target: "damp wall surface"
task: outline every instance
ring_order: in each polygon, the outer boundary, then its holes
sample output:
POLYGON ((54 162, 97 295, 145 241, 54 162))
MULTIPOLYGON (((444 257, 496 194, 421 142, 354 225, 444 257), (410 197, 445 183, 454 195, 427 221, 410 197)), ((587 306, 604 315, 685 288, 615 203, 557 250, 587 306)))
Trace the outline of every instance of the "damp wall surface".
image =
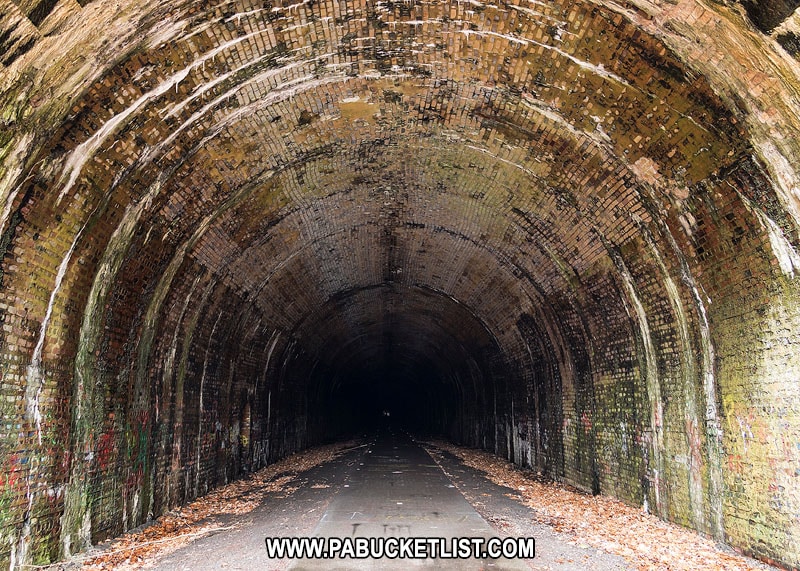
POLYGON ((800 567, 800 335, 797 50, 791 46, 799 27, 791 3, 727 4, 635 2, 227 2, 0 2, 0 251, 0 562, 12 568, 51 563, 148 521, 173 507, 302 448, 365 430, 386 410, 412 428, 485 449, 580 489, 612 496, 786 567, 800 567))

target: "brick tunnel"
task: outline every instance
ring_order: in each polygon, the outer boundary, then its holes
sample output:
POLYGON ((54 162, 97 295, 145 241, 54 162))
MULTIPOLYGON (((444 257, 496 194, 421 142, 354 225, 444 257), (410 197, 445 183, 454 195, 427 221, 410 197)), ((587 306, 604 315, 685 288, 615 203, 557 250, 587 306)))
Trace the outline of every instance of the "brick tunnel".
POLYGON ((785 567, 800 567, 800 45, 795 0, 744 3, 685 0, 374 1, 0 0, 0 171, 1 215, 0 562, 13 568, 58 561, 300 449, 365 430, 387 409, 408 428, 487 450, 590 493, 609 495, 785 567))

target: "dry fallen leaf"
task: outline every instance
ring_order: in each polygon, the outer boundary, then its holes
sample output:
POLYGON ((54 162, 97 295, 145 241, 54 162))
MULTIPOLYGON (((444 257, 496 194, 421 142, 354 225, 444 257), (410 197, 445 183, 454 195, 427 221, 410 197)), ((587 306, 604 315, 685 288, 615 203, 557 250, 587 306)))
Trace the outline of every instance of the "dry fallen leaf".
POLYGON ((466 465, 484 472, 493 483, 517 490, 512 497, 521 498, 532 510, 538 523, 547 525, 574 538, 577 545, 586 544, 622 556, 634 567, 640 570, 723 570, 737 571, 764 570, 766 566, 752 559, 736 554, 722 551, 715 542, 693 531, 662 520, 655 516, 606 496, 591 496, 559 483, 546 481, 531 471, 520 469, 506 460, 483 451, 459 447, 445 441, 420 442, 436 460, 442 450, 457 457, 466 465))
POLYGON ((126 569, 138 569, 145 565, 154 563, 157 557, 171 552, 207 534, 230 529, 235 526, 222 527, 213 523, 214 516, 225 514, 243 515, 258 507, 268 493, 279 493, 284 497, 296 491, 299 487, 289 485, 298 474, 312 467, 330 461, 356 444, 353 440, 303 451, 270 465, 247 477, 212 491, 206 495, 184 506, 165 514, 143 529, 122 535, 103 548, 100 554, 86 554, 82 567, 87 570, 126 569))

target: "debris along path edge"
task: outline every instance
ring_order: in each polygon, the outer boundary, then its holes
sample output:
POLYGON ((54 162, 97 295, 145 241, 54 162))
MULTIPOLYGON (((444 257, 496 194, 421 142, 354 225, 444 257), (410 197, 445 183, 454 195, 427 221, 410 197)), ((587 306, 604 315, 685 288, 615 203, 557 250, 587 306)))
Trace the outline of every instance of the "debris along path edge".
MULTIPOLYGON (((660 520, 610 498, 573 493, 560 484, 542 484, 536 476, 486 452, 464 448, 439 440, 423 443, 455 487, 496 531, 492 534, 536 538, 536 557, 525 562, 533 569, 556 571, 687 568, 700 569, 775 570, 775 568, 742 556, 691 531, 660 520)), ((145 529, 130 532, 64 565, 66 569, 74 569, 82 564, 89 569, 161 569, 165 571, 200 571, 208 569, 284 570, 294 563, 299 568, 308 562, 268 558, 265 547, 265 537, 285 536, 308 537, 319 527, 321 516, 332 506, 340 491, 351 490, 350 475, 362 473, 369 446, 364 439, 309 449, 266 467, 253 475, 213 491, 205 497, 161 517, 145 529)), ((428 563, 405 560, 405 567, 435 567, 428 563)), ((317 561, 315 568, 335 568, 334 562, 317 561)), ((386 568, 388 561, 373 561, 373 568, 386 568)), ((494 561, 487 562, 485 569, 499 569, 494 561)), ((435 464, 423 456, 423 464, 435 464)))
MULTIPOLYGON (((126 546, 122 557, 95 559, 91 569, 157 569, 165 571, 244 570, 285 570, 294 564, 294 569, 357 569, 357 561, 301 561, 290 559, 269 559, 265 547, 265 537, 307 537, 320 533, 322 514, 335 510, 340 496, 351 495, 352 502, 363 505, 359 496, 365 490, 354 487, 354 476, 360 476, 370 460, 383 461, 393 472, 405 469, 391 446, 391 458, 382 460, 376 453, 374 435, 371 439, 316 448, 292 456, 245 479, 219 489, 202 500, 205 505, 209 496, 222 495, 224 508, 210 510, 187 527, 143 537, 148 530, 171 522, 176 516, 163 516, 148 529, 127 534, 118 539, 126 546), (140 550, 133 547, 156 537, 159 543, 140 550), (178 546, 172 541, 160 542, 171 536, 184 545, 178 546)), ((528 561, 458 560, 449 568, 468 569, 545 569, 558 571, 609 570, 626 569, 624 559, 597 549, 571 544, 568 538, 555 533, 546 525, 536 525, 532 509, 507 497, 508 490, 489 481, 481 473, 452 457, 443 464, 447 477, 426 452, 403 435, 405 445, 425 470, 435 475, 434 496, 444 490, 465 501, 460 491, 479 509, 483 519, 470 515, 466 521, 484 526, 490 536, 536 537, 536 557, 528 561)), ((443 561, 396 560, 397 568, 441 568, 443 561)), ((391 568, 388 559, 362 561, 363 568, 391 568)), ((435 499, 424 504, 444 521, 444 512, 434 507, 435 499)), ((348 521, 342 536, 351 536, 354 522, 348 521)), ((424 531, 434 537, 446 535, 439 530, 424 531)), ((197 511, 189 505, 178 511, 197 511)), ((460 504, 467 514, 473 507, 460 504)), ((376 469, 372 475, 381 476, 376 469)), ((395 486, 385 484, 392 491, 395 486)))
POLYGON ((493 526, 510 534, 531 533, 537 538, 537 554, 534 569, 565 569, 564 563, 587 561, 580 569, 598 569, 598 554, 606 553, 605 557, 623 558, 629 568, 644 571, 667 569, 699 569, 710 571, 779 571, 776 567, 737 553, 730 547, 703 536, 693 530, 662 520, 639 507, 631 506, 609 496, 587 494, 541 476, 528 469, 521 469, 504 459, 485 451, 457 446, 443 440, 421 441, 421 443, 472 504, 493 526), (549 542, 547 537, 553 537, 557 541, 549 542))
MULTIPOLYGON (((314 536, 353 541, 357 538, 389 538, 409 545, 411 538, 445 538, 446 551, 452 552, 452 538, 484 538, 501 537, 500 533, 491 527, 469 503, 426 451, 402 431, 386 425, 375 436, 364 451, 362 459, 347 472, 339 489, 313 532, 314 536)), ((522 559, 457 558, 445 556, 434 559, 396 558, 371 558, 303 559, 298 561, 290 569, 403 569, 412 568, 529 570, 528 564, 522 559)))

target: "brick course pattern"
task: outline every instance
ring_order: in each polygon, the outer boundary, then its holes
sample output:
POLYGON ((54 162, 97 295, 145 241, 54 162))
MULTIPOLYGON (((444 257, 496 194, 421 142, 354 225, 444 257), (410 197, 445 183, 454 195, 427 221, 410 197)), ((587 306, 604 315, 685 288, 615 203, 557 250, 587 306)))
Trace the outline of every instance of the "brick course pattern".
POLYGON ((373 404, 384 403, 415 426, 497 454, 584 490, 607 494, 729 543, 738 550, 792 568, 800 567, 800 175, 800 132, 795 54, 776 39, 799 31, 786 3, 775 5, 764 33, 751 28, 743 8, 679 2, 378 2, 0 1, 0 193, 3 197, 0 280, 0 564, 14 566, 55 562, 299 449, 358 430, 373 404))

